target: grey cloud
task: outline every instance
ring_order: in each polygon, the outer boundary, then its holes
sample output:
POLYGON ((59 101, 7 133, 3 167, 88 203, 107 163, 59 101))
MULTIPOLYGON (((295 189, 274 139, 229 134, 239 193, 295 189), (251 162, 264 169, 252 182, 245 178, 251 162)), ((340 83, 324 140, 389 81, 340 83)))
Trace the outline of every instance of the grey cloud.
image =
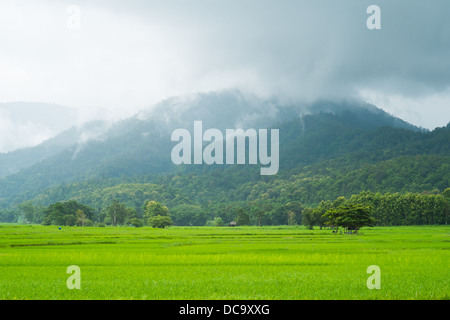
MULTIPOLYGON (((448 95, 450 80, 450 19, 446 16, 450 10, 450 2, 445 0, 423 1, 391 0, 313 0, 225 0, 221 1, 201 0, 183 1, 179 0, 149 1, 145 0, 48 1, 42 7, 43 14, 55 6, 61 11, 68 4, 80 5, 82 12, 82 31, 78 34, 49 28, 41 46, 42 51, 38 56, 22 55, 18 65, 30 66, 30 79, 36 78, 48 80, 48 84, 30 82, 28 91, 19 91, 18 95, 26 92, 32 97, 50 97, 59 103, 78 106, 113 107, 124 111, 151 104, 172 95, 206 91, 239 88, 266 97, 275 96, 301 100, 356 97, 365 89, 385 96, 400 95, 408 99, 438 94, 448 95), (381 7, 382 30, 370 30, 366 29, 367 7, 374 3, 381 7), (34 75, 46 71, 46 76, 34 75)), ((8 36, 8 47, 0 53, 0 57, 11 59, 9 52, 17 41, 8 36)), ((61 15, 54 24, 64 22, 65 12, 61 15)), ((23 33, 19 30, 17 35, 27 37, 30 32, 23 33)), ((28 39, 32 44, 40 40, 28 39)))

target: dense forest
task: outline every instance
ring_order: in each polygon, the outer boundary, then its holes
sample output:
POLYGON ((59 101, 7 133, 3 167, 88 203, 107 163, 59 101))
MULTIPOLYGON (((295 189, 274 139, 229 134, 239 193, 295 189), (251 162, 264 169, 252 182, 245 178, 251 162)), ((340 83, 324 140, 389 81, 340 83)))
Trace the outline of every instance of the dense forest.
POLYGON ((357 204, 369 207, 371 215, 375 220, 375 225, 424 225, 447 224, 450 217, 450 187, 442 193, 424 193, 420 194, 414 193, 401 194, 397 193, 385 193, 361 192, 348 198, 340 197, 333 200, 321 201, 316 207, 307 207, 298 202, 279 203, 266 200, 239 202, 224 204, 217 204, 211 203, 203 205, 183 204, 176 205, 170 209, 154 200, 144 202, 141 207, 129 207, 114 198, 107 207, 95 209, 73 200, 53 203, 48 206, 36 205, 30 202, 25 202, 19 205, 17 211, 11 211, 9 216, 2 216, 6 220, 15 221, 19 220, 26 223, 41 223, 47 225, 85 226, 126 225, 141 226, 153 223, 148 219, 156 215, 170 217, 170 224, 185 226, 197 226, 210 225, 221 226, 234 222, 238 225, 306 225, 312 229, 314 226, 325 227, 327 220, 325 214, 331 209, 335 209, 342 205, 357 204), (161 208, 159 212, 150 216, 147 209, 152 204, 161 208))
POLYGON ((98 122, 89 124, 83 128, 74 128, 36 147, 0 155, 0 162, 4 166, 0 180, 0 221, 68 224, 110 224, 108 209, 114 203, 120 203, 127 211, 120 223, 127 224, 128 219, 140 219, 145 223, 145 206, 151 200, 166 206, 175 225, 227 224, 231 221, 254 225, 307 224, 321 225, 318 213, 345 200, 350 203, 357 201, 371 206, 378 225, 424 224, 447 224, 450 177, 450 125, 430 131, 415 127, 372 106, 324 104, 314 105, 316 112, 301 112, 293 106, 278 107, 275 119, 248 116, 254 126, 269 123, 280 131, 280 170, 275 176, 261 176, 257 165, 174 165, 170 159, 171 143, 170 130, 178 127, 191 128, 193 119, 205 119, 203 123, 213 123, 218 128, 233 128, 237 117, 245 118, 241 110, 247 110, 241 99, 236 99, 227 95, 209 95, 192 105, 185 106, 176 116, 164 113, 173 101, 164 102, 153 114, 129 119, 110 125, 98 122), (77 219, 77 211, 82 211, 87 217, 77 219), (49 212, 60 212, 55 219, 49 217, 49 212), (211 108, 196 109, 200 102, 211 108), (172 118, 178 121, 164 122, 161 118, 172 118), (214 107, 228 104, 230 109, 214 107), (79 140, 89 135, 94 138, 79 140))

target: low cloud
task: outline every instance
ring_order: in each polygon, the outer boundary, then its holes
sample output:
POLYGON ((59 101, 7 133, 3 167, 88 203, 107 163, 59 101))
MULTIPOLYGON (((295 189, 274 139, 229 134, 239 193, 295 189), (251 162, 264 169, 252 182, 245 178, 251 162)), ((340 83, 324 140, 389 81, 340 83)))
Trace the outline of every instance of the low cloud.
POLYGON ((276 97, 280 99, 310 101, 317 99, 370 98, 374 101, 387 101, 386 106, 398 116, 410 115, 408 120, 428 128, 444 125, 449 121, 446 104, 450 86, 450 21, 447 16, 450 4, 447 0, 425 1, 398 1, 376 0, 381 9, 381 30, 366 29, 367 8, 373 1, 330 0, 312 1, 285 0, 275 1, 207 1, 203 0, 183 1, 113 1, 39 1, 24 0, 19 7, 15 1, 4 1, 0 6, 0 37, 4 48, 0 54, 0 71, 1 95, 5 101, 49 101, 78 108, 85 118, 117 118, 129 116, 170 96, 237 88, 263 98, 276 97), (67 6, 74 4, 81 8, 81 30, 67 30, 67 6))
POLYGON ((0 110, 0 152, 5 153, 17 149, 37 145, 51 137, 55 134, 51 129, 41 124, 30 121, 19 122, 13 121, 8 113, 0 110))

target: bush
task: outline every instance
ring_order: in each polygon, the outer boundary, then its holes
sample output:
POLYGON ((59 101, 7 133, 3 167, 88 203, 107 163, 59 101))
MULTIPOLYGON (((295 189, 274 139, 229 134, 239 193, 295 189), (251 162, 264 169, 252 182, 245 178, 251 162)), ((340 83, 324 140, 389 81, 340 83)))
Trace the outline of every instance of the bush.
POLYGON ((132 218, 128 220, 128 224, 134 227, 143 227, 144 223, 145 222, 141 219, 137 218, 132 218))
POLYGON ((215 217, 214 220, 209 220, 206 222, 206 226, 223 226, 224 224, 224 223, 221 217, 215 217))
POLYGON ((167 216, 162 216, 158 215, 148 219, 148 224, 154 228, 164 228, 169 226, 173 224, 173 222, 171 218, 167 216))

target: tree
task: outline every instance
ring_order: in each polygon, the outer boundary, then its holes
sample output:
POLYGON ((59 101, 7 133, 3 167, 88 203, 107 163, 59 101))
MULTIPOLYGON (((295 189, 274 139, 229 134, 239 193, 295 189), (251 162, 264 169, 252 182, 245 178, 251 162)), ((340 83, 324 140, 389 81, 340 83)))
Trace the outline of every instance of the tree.
POLYGON ((309 228, 307 229, 313 230, 313 227, 315 223, 314 214, 314 210, 310 208, 305 208, 302 213, 303 216, 302 221, 303 224, 309 228))
POLYGON ((272 209, 269 213, 272 225, 285 225, 287 221, 287 213, 288 211, 286 206, 281 204, 276 204, 275 202, 272 209))
POLYGON ((129 224, 134 227, 143 227, 144 223, 143 220, 136 217, 135 217, 128 219, 128 224, 129 224))
POLYGON ((317 226, 318 225, 321 230, 325 225, 327 221, 327 218, 323 216, 323 211, 318 208, 315 208, 313 212, 314 222, 317 226))
POLYGON ((445 198, 450 200, 450 187, 448 188, 447 188, 442 192, 444 193, 442 193, 445 198))
POLYGON ((156 201, 149 201, 146 205, 144 211, 144 217, 148 219, 148 218, 153 217, 158 215, 161 216, 169 216, 169 211, 167 207, 156 201))
POLYGON ((339 197, 333 202, 329 201, 321 201, 317 207, 313 210, 312 216, 312 220, 314 224, 314 225, 318 225, 321 229, 325 224, 327 220, 327 219, 324 215, 326 212, 332 208, 336 208, 337 207, 345 202, 345 198, 341 197, 339 197))
POLYGON ((81 224, 82 227, 84 227, 86 218, 86 214, 84 214, 84 212, 80 209, 79 208, 76 212, 76 222, 81 224))
POLYGON ((208 219, 207 211, 202 208, 201 206, 189 204, 183 204, 172 207, 170 211, 170 216, 173 220, 175 225, 184 225, 186 226, 191 225, 198 226, 205 225, 208 219))
POLYGON ((27 201, 22 203, 17 206, 19 210, 23 213, 23 218, 24 216, 25 221, 30 222, 34 222, 35 220, 35 210, 33 205, 31 201, 27 201))
POLYGON ((125 221, 127 217, 128 211, 124 204, 120 203, 117 199, 114 199, 111 204, 111 205, 106 208, 107 212, 107 216, 111 219, 111 224, 112 222, 113 226, 117 226, 117 224, 123 224, 125 221))
POLYGON ((365 226, 373 226, 376 221, 371 215, 371 208, 360 204, 348 204, 346 205, 342 205, 334 209, 330 209, 324 214, 329 220, 326 224, 336 227, 342 227, 346 230, 355 230, 355 233, 361 228, 365 226))
POLYGON ((165 228, 173 224, 173 223, 172 219, 168 216, 163 216, 157 215, 148 219, 148 223, 154 228, 165 228))
POLYGON ((76 218, 72 215, 71 215, 68 214, 64 216, 65 223, 63 223, 67 226, 74 226, 76 222, 76 218))
POLYGON ((93 209, 87 206, 80 204, 73 200, 63 202, 57 202, 48 206, 44 211, 45 217, 43 220, 43 225, 74 225, 77 221, 77 214, 78 210, 82 211, 85 216, 84 219, 88 218, 92 218, 94 216, 93 209))
POLYGON ((173 224, 173 222, 169 215, 169 211, 167 207, 156 201, 149 201, 145 207, 144 212, 144 219, 146 219, 147 223, 153 227, 160 228, 164 228, 173 224))
POLYGON ((236 222, 239 225, 250 225, 250 221, 249 214, 245 212, 242 208, 238 208, 236 214, 237 215, 236 222))
POLYGON ((292 201, 294 202, 288 202, 285 206, 287 210, 287 215, 288 225, 294 225, 298 223, 301 223, 302 216, 303 206, 300 202, 292 201))
POLYGON ((257 208, 253 210, 253 213, 256 217, 258 222, 258 226, 261 226, 261 221, 264 216, 265 216, 265 212, 261 209, 259 208, 257 208))

